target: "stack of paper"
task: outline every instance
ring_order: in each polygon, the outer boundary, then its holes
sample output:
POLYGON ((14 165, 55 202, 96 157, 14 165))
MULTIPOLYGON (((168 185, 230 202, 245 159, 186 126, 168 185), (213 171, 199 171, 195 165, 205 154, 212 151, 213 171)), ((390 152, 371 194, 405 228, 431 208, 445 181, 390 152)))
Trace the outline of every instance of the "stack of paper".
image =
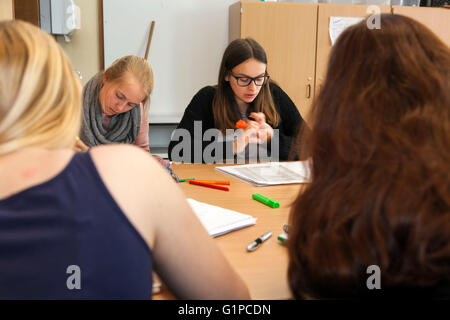
POLYGON ((204 203, 191 199, 186 199, 195 213, 203 225, 211 236, 214 237, 239 229, 256 224, 256 218, 249 215, 243 214, 235 211, 204 203))
POLYGON ((240 165, 236 166, 216 167, 217 170, 224 172, 256 186, 264 186, 285 184, 304 183, 310 183, 310 172, 309 161, 297 161, 295 162, 273 162, 258 164, 240 165))

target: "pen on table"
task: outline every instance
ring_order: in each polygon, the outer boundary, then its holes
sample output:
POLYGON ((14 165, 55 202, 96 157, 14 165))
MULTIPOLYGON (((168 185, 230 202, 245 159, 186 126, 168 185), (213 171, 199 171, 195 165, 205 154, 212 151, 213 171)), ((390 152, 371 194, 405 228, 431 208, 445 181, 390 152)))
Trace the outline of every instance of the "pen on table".
POLYGON ((228 187, 224 187, 211 184, 204 183, 200 182, 198 182, 195 180, 191 180, 190 179, 189 184, 192 184, 207 187, 216 189, 225 191, 229 191, 229 189, 228 187))
POLYGON ((167 169, 172 177, 176 182, 179 182, 179 178, 178 177, 175 173, 172 168, 168 167, 170 168, 167 168, 167 169))
POLYGON ((288 234, 285 232, 284 232, 277 237, 277 238, 279 241, 283 243, 287 241, 288 239, 288 234))
POLYGON ((285 243, 288 239, 288 233, 290 226, 289 224, 284 224, 283 227, 283 233, 278 236, 277 238, 281 243, 285 243))
POLYGON ((183 179, 179 179, 178 183, 179 182, 183 182, 193 180, 195 180, 195 178, 187 178, 183 179))
POLYGON ((247 246, 247 251, 255 251, 261 244, 272 236, 272 232, 268 232, 264 234, 263 235, 256 239, 251 243, 247 246))
POLYGON ((211 184, 226 185, 230 185, 230 181, 224 181, 208 180, 200 180, 194 179, 195 181, 203 183, 211 184))
POLYGON ((252 198, 264 204, 265 204, 270 207, 275 208, 279 208, 280 206, 279 202, 275 200, 270 199, 260 194, 256 193, 252 195, 252 198))

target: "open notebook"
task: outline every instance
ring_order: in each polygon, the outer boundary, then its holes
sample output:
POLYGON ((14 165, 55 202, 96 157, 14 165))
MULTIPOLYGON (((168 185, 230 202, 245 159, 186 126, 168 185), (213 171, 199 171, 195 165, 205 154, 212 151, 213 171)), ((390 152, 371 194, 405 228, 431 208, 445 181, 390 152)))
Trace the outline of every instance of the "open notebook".
POLYGON ((203 225, 211 236, 214 237, 225 234, 232 231, 256 224, 256 218, 251 216, 227 209, 190 199, 186 199, 195 213, 203 225))

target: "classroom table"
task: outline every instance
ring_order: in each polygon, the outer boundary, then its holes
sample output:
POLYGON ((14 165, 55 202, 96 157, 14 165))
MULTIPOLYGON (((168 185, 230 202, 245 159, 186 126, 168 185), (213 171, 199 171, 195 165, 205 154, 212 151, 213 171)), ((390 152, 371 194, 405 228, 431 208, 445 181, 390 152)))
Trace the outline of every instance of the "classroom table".
MULTIPOLYGON (((184 182, 178 184, 188 198, 251 215, 257 218, 256 224, 215 238, 217 244, 231 264, 248 286, 252 299, 288 299, 292 297, 287 283, 287 269, 288 261, 287 248, 279 243, 276 237, 283 232, 283 227, 288 221, 290 206, 300 191, 302 185, 296 184, 276 186, 257 187, 214 169, 217 165, 197 164, 174 164, 173 169, 180 179, 187 178, 194 178, 200 180, 227 180, 231 182, 230 191, 223 191, 194 185, 184 182), (280 208, 274 209, 252 199, 252 193, 259 193, 280 202, 280 208), (254 240, 268 231, 273 231, 272 237, 266 241, 254 252, 247 252, 246 247, 254 240)), ((160 293, 154 295, 152 299, 174 299, 164 284, 160 293)))

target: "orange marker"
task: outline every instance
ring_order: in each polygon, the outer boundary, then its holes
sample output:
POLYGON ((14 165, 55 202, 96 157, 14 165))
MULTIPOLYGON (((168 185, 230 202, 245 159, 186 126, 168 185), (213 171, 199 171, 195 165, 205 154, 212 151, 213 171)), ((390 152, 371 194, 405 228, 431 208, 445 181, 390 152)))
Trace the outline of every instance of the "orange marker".
POLYGON ((220 181, 204 180, 199 180, 195 179, 195 181, 203 183, 211 184, 224 185, 230 185, 230 181, 220 181))
POLYGON ((248 123, 242 120, 240 120, 236 122, 236 128, 245 130, 247 128, 248 124, 248 123))

